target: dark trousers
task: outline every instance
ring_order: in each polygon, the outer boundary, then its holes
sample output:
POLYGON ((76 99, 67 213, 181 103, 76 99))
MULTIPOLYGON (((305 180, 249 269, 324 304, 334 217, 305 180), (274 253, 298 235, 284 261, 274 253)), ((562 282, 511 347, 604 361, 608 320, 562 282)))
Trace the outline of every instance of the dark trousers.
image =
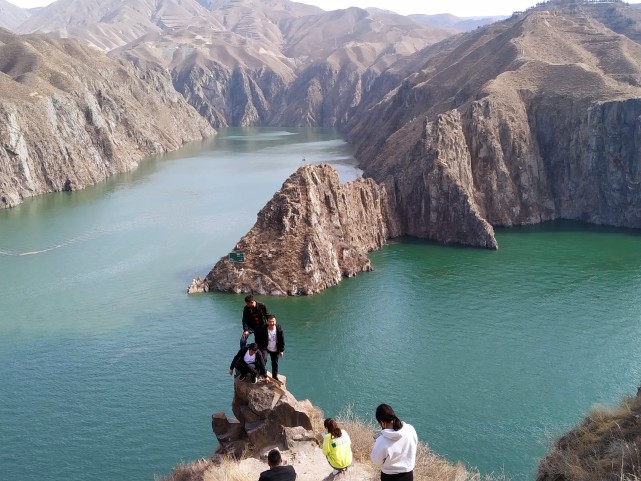
POLYGON ((266 350, 268 349, 263 349, 262 351, 266 364, 267 362, 267 354, 271 358, 272 376, 275 379, 277 379, 278 371, 279 353, 277 352, 273 352, 266 350))
POLYGON ((253 376, 257 376, 258 373, 254 364, 248 364, 241 358, 236 362, 234 366, 237 371, 242 375, 247 375, 248 373, 252 375, 253 376))
POLYGON ((386 474, 382 472, 380 477, 381 481, 413 481, 413 471, 395 474, 386 474))

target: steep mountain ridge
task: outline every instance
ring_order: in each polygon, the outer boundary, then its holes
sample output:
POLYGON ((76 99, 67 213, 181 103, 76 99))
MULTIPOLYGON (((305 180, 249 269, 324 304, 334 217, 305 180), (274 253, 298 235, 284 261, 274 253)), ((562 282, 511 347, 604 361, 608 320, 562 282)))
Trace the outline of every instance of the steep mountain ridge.
POLYGON ((13 31, 30 17, 30 13, 26 10, 19 7, 5 0, 0 0, 0 28, 4 28, 13 31))
POLYGON ((146 156, 178 148, 187 142, 213 135, 214 131, 172 87, 169 78, 157 72, 139 70, 130 64, 114 61, 73 40, 56 40, 39 35, 17 36, 5 30, 0 30, 0 136, 3 140, 0 146, 0 207, 15 206, 27 197, 53 191, 74 190, 96 183, 110 175, 132 169, 146 156))
MULTIPOLYGON (((213 125, 320 125, 346 127, 365 173, 387 188, 405 233, 445 241, 496 248, 492 225, 506 226, 566 218, 633 227, 640 225, 635 186, 638 180, 636 114, 641 82, 639 45, 631 40, 636 35, 636 10, 621 4, 585 4, 581 2, 553 2, 457 37, 422 27, 413 21, 387 12, 353 8, 326 12, 279 0, 272 7, 249 0, 212 1, 204 4, 216 10, 200 15, 201 4, 185 0, 180 8, 195 15, 193 25, 154 23, 156 29, 112 52, 161 75, 170 70, 174 86, 213 125), (607 28, 601 20, 620 27, 621 35, 607 28)), ((139 12, 151 22, 147 3, 129 0, 124 5, 139 12)), ((171 0, 161 0, 155 7, 172 5, 171 0)))
POLYGON ((194 0, 138 0, 132 1, 112 0, 92 0, 88 2, 76 0, 57 0, 44 8, 17 28, 17 33, 45 33, 55 37, 80 39, 89 45, 105 51, 119 47, 150 33, 157 33, 192 23, 196 25, 216 25, 216 20, 207 9, 194 0))
MULTIPOLYGON (((39 11, 21 26, 22 32, 38 29, 57 37, 75 37, 100 50, 108 50, 116 65, 125 59, 135 65, 135 75, 153 78, 154 88, 161 85, 160 102, 176 103, 162 80, 170 75, 174 87, 213 126, 242 125, 344 125, 378 74, 400 59, 449 34, 425 27, 394 14, 353 9, 325 12, 317 8, 284 0, 264 2, 241 0, 198 2, 191 0, 91 0, 59 0, 39 11)), ((14 39, 4 49, 7 59, 3 69, 18 83, 31 79, 48 95, 59 95, 58 89, 75 100, 69 110, 86 109, 82 97, 86 90, 85 80, 102 93, 117 90, 121 86, 108 83, 121 80, 114 76, 95 79, 104 73, 99 67, 92 74, 54 52, 52 63, 46 63, 38 52, 32 55, 32 44, 14 39), (76 77, 70 82, 69 75, 74 72, 76 77)), ((70 161, 56 166, 57 174, 35 181, 21 180, 14 183, 3 205, 14 205, 24 197, 54 190, 82 188, 112 173, 132 168, 141 155, 132 155, 129 161, 117 166, 109 165, 82 177, 70 161)), ((58 150, 62 137, 52 131, 42 138, 40 133, 22 128, 22 139, 29 150, 47 138, 58 150)), ((34 112, 7 96, 25 117, 21 123, 48 123, 37 108, 34 112)), ((86 130, 101 145, 113 148, 108 129, 95 132, 93 127, 86 130)), ((156 147, 143 149, 147 154, 178 146, 173 140, 167 143, 148 140, 156 147)), ((2 87, 26 98, 29 94, 6 79, 2 87)), ((46 169, 54 169, 54 160, 76 156, 62 152, 50 155, 51 163, 46 169)), ((7 179, 20 178, 11 164, 6 164, 7 179)), ((94 156, 109 159, 113 152, 100 152, 94 156)), ((173 116, 157 115, 157 122, 169 121, 173 116)), ((138 107, 132 106, 128 111, 137 117, 138 107)), ((42 171, 35 158, 32 170, 42 171)), ((131 103, 123 92, 123 106, 131 103)), ((59 41, 66 48, 74 42, 59 41)), ((90 119, 99 118, 99 114, 90 114, 90 119)), ((148 118, 140 122, 147 128, 148 118)), ((79 58, 92 57, 84 52, 79 58)), ((136 130, 131 124, 126 131, 136 130)), ((138 147, 145 143, 139 138, 138 147)))
POLYGON ((350 138, 358 145, 357 155, 366 174, 385 184, 406 222, 404 233, 443 241, 485 246, 493 245, 467 230, 458 237, 447 237, 443 218, 458 223, 478 216, 494 227, 534 223, 561 218, 637 228, 641 227, 641 200, 638 187, 641 176, 638 105, 641 94, 641 46, 609 30, 591 16, 576 12, 535 11, 454 39, 449 48, 433 53, 391 94, 365 113, 361 111, 350 126, 350 138), (459 190, 467 192, 466 208, 446 200, 451 193, 436 200, 433 193, 443 193, 442 178, 435 174, 445 166, 455 174, 452 180, 459 190), (402 178, 406 171, 412 171, 415 178, 427 179, 420 185, 402 178), (453 145, 442 145, 447 136, 457 138, 453 145))
POLYGON ((161 0, 151 3, 147 0, 94 0, 88 4, 78 0, 59 0, 23 25, 21 31, 44 31, 60 36, 73 36, 101 49, 110 50, 112 56, 123 56, 139 65, 159 70, 170 70, 176 88, 214 126, 239 125, 312 125, 341 126, 347 121, 375 76, 400 59, 450 35, 447 31, 425 26, 405 17, 385 11, 371 11, 355 8, 325 12, 319 8, 284 0, 265 1, 247 0, 213 1, 198 3, 194 0, 161 0), (97 7, 89 15, 86 11, 94 2, 97 7))

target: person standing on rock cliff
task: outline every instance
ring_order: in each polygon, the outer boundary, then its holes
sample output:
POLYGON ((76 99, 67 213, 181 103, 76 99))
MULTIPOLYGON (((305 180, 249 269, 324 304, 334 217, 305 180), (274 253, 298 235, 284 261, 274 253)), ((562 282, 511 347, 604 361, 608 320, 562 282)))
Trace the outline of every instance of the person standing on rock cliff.
POLYGON ((262 352, 266 364, 268 359, 268 353, 271 360, 272 376, 274 380, 278 381, 278 371, 279 357, 283 358, 285 346, 284 336, 281 325, 277 324, 275 315, 270 314, 267 318, 267 324, 254 333, 257 345, 262 352))
POLYGON ((246 345, 248 338, 251 333, 256 333, 261 327, 265 325, 267 321, 268 313, 266 305, 255 300, 253 295, 247 295, 245 298, 245 306, 243 310, 242 324, 243 326, 243 332, 240 339, 240 347, 242 348, 246 345))

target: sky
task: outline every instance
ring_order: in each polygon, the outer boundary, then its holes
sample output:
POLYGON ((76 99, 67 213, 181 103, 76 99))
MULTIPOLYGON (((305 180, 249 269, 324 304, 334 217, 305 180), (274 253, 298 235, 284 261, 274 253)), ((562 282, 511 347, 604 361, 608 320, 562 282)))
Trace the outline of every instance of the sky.
MULTIPOLYGON (((403 15, 419 13, 426 14, 450 13, 459 17, 482 16, 493 16, 500 15, 509 16, 513 11, 522 10, 534 5, 538 0, 397 0, 393 1, 389 0, 296 0, 302 3, 313 4, 325 10, 343 9, 351 6, 364 7, 374 7, 391 10, 403 15)), ((52 0, 6 0, 23 8, 28 8, 48 5, 52 0)))

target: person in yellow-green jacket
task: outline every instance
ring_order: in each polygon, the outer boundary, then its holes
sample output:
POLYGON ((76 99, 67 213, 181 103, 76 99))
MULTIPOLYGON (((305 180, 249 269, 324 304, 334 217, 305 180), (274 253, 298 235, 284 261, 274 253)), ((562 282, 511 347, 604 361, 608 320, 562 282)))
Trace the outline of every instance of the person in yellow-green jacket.
POLYGON ((324 425, 328 433, 324 436, 322 450, 333 470, 331 475, 335 476, 345 471, 350 465, 352 461, 351 441, 347 432, 339 427, 335 420, 330 417, 324 420, 324 425))

